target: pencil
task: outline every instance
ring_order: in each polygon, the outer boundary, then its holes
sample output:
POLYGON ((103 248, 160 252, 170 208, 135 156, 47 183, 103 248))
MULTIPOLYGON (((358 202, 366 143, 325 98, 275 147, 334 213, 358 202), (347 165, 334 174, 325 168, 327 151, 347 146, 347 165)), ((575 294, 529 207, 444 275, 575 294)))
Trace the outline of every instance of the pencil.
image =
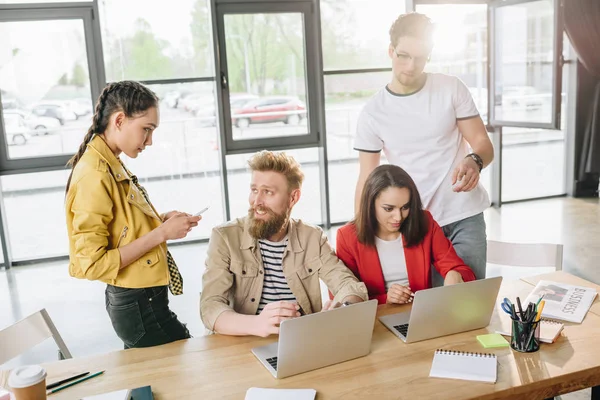
POLYGON ((48 385, 46 388, 48 390, 53 389, 66 383, 80 378, 89 374, 91 372, 85 372, 62 380, 48 385))
POLYGON ((536 318, 536 319, 538 322, 541 318, 542 312, 545 305, 545 301, 542 301, 539 306, 536 318))
POLYGON ((106 371, 101 371, 84 377, 73 382, 69 383, 65 385, 52 390, 47 391, 47 395, 55 393, 72 386, 84 381, 95 377, 100 375, 104 373, 106 371))

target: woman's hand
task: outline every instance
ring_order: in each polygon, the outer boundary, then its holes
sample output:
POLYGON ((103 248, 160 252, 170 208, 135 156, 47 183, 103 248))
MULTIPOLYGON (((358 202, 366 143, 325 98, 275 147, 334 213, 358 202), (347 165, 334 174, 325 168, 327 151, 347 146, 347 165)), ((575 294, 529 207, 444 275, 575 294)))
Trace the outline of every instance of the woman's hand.
POLYGON ((404 286, 397 284, 392 284, 387 293, 387 304, 405 304, 411 302, 414 295, 409 286, 404 286))
POLYGON ((202 217, 200 216, 191 216, 185 213, 177 212, 175 214, 171 215, 161 226, 160 228, 163 234, 164 241, 184 238, 193 228, 197 226, 202 217))
POLYGON ((447 274, 444 281, 444 286, 452 285, 460 283, 463 283, 464 281, 461 274, 459 272, 450 270, 447 274))
MULTIPOLYGON (((181 214, 182 212, 175 210, 162 214, 161 215, 162 221, 165 222, 171 218, 172 217, 178 214, 181 214)), ((191 216, 190 214, 184 213, 185 214, 189 216, 191 216)))

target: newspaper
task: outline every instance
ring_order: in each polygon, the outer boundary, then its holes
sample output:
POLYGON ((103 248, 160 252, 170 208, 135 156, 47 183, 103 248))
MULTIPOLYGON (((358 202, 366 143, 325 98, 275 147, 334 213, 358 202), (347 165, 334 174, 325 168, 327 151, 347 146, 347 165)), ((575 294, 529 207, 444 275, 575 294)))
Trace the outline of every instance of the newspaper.
POLYGON ((542 317, 550 319, 568 321, 568 322, 581 323, 592 304, 597 294, 596 290, 592 288, 572 285, 556 282, 542 280, 536 286, 532 292, 527 298, 524 304, 528 304, 533 301, 535 304, 542 295, 545 302, 544 308, 542 312, 542 317))

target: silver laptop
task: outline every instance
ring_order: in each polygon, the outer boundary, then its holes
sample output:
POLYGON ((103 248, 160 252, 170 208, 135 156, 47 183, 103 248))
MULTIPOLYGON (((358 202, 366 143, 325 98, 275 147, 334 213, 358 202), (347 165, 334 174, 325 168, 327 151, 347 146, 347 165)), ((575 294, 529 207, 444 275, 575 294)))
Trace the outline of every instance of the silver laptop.
POLYGON ((378 317, 380 321, 393 333, 407 343, 414 342, 482 328, 489 325, 502 280, 502 276, 470 282, 418 291, 414 297, 411 311, 378 317))
POLYGON ((253 353, 270 372, 276 378, 283 378, 367 355, 370 351, 372 336, 377 308, 377 300, 358 303, 324 312, 320 312, 284 321, 280 325, 279 341, 269 345, 252 349, 253 353))

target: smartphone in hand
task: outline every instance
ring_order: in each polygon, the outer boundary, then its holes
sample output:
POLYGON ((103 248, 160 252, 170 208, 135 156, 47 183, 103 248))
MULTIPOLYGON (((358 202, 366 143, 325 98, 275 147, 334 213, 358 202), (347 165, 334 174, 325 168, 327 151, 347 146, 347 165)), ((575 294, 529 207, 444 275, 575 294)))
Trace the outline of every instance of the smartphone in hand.
POLYGON ((210 206, 208 206, 206 207, 200 211, 193 215, 195 216, 197 216, 195 217, 199 216, 209 209, 210 206))

